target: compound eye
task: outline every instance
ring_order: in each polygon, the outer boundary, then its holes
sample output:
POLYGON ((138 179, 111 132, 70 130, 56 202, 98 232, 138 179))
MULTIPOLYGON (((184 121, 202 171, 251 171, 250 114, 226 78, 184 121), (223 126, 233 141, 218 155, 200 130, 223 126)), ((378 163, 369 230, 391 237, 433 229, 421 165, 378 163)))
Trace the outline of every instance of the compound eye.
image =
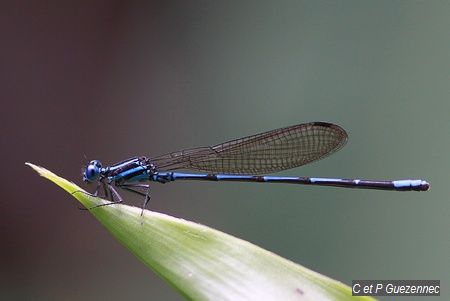
POLYGON ((100 174, 101 165, 99 161, 93 160, 95 161, 91 161, 87 166, 84 172, 84 181, 89 182, 93 182, 97 180, 100 174))

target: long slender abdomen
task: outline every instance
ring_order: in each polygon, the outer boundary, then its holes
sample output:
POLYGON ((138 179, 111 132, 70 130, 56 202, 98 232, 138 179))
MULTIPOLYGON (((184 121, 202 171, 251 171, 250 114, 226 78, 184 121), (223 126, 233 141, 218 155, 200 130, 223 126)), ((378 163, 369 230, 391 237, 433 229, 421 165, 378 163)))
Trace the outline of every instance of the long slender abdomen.
POLYGON ((328 186, 348 188, 373 189, 384 190, 411 191, 425 191, 429 189, 429 185, 426 181, 420 180, 403 180, 385 181, 371 180, 349 179, 322 178, 304 177, 270 176, 237 175, 217 174, 197 174, 170 172, 163 172, 152 175, 152 180, 160 182, 166 182, 178 180, 218 181, 245 182, 270 183, 275 183, 296 184, 307 185, 328 186))

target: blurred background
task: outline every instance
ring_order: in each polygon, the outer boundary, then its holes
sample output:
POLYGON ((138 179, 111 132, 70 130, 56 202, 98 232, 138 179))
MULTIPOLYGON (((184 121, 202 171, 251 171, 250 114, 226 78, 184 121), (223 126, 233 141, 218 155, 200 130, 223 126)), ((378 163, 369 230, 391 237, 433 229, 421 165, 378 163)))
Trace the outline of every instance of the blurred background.
MULTIPOLYGON (((442 285, 441 300, 448 299, 450 276, 449 202, 450 94, 450 1, 355 1, 146 1, 56 1, 2 2, 0 11, 2 108, 1 113, 2 192, 0 226, 1 239, 0 298, 6 300, 181 300, 180 296, 116 242, 88 213, 77 209, 78 204, 72 197, 25 166, 25 160, 40 165, 86 188, 81 179, 80 168, 93 158, 111 164, 135 155, 153 156, 180 149, 213 144, 279 127, 312 121, 327 121, 341 125, 349 133, 349 142, 340 152, 319 162, 283 173, 289 175, 381 179, 421 178, 431 182, 431 190, 425 193, 389 192, 301 186, 179 182, 165 185, 154 184, 150 209, 205 224, 249 241, 309 268, 348 284, 354 279, 439 279, 442 285)), ((142 199, 123 192, 127 203, 140 206, 142 199)))

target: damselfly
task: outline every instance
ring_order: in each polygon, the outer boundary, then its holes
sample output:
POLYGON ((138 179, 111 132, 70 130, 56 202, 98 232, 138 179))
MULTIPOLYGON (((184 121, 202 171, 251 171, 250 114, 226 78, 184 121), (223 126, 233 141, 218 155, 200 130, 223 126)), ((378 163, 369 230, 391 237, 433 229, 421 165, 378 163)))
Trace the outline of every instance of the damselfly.
POLYGON ((279 183, 313 185, 401 191, 425 191, 429 189, 429 184, 422 180, 371 180, 282 176, 271 176, 259 174, 272 173, 300 166, 323 158, 333 153, 343 147, 348 137, 346 131, 334 124, 322 122, 311 122, 278 129, 230 141, 217 145, 183 150, 152 158, 142 157, 134 157, 113 165, 105 167, 97 160, 91 161, 85 168, 83 174, 83 180, 88 183, 97 183, 96 196, 101 186, 113 204, 124 201, 114 187, 118 187, 145 197, 143 208, 145 208, 150 199, 150 182, 166 183, 178 180, 221 181, 268 183, 279 183), (202 171, 207 173, 183 173, 176 170, 191 170, 202 171))

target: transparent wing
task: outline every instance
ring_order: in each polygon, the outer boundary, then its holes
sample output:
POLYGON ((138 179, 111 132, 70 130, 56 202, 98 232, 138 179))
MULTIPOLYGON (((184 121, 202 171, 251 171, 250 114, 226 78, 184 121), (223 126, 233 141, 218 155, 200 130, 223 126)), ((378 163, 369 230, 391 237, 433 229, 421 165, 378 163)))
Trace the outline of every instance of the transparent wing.
POLYGON ((346 142, 348 134, 340 127, 331 123, 319 122, 301 124, 274 130, 230 141, 210 147, 203 147, 175 152, 149 159, 155 165, 158 170, 168 170, 187 169, 203 171, 214 173, 239 174, 253 174, 270 173, 293 168, 321 159, 340 149, 346 142))

